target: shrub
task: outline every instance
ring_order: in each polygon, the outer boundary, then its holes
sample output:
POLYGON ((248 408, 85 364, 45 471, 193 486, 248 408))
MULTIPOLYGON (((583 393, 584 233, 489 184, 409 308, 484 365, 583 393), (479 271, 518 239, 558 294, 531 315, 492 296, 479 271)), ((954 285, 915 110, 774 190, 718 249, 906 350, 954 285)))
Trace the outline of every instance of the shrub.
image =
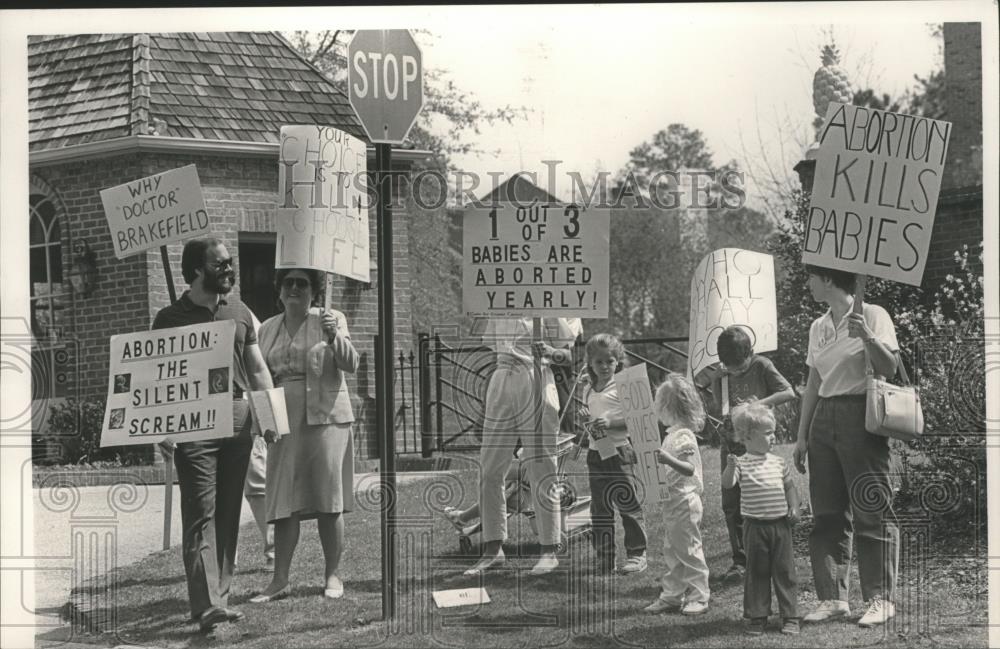
POLYGON ((65 402, 54 404, 50 407, 49 432, 45 439, 57 441, 61 447, 60 464, 92 464, 96 462, 114 462, 123 466, 149 464, 152 460, 153 454, 150 445, 100 448, 100 440, 105 411, 105 404, 103 399, 79 401, 70 397, 65 402))

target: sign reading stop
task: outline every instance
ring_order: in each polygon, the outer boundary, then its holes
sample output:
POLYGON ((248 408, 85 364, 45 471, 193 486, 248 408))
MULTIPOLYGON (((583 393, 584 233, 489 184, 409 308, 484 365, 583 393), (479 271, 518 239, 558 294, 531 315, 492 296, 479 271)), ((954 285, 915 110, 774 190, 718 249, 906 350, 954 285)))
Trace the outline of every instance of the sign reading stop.
POLYGON ((421 52, 408 30, 359 30, 354 35, 348 47, 348 76, 349 100, 372 143, 401 144, 415 121, 423 105, 423 76, 421 52))

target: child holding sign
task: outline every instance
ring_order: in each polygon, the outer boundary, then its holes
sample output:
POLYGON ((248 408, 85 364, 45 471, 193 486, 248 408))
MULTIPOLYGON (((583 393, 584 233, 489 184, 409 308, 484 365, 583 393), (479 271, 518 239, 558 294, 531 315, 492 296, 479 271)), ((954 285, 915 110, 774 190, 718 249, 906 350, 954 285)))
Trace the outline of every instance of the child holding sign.
POLYGON ((744 586, 744 617, 750 620, 748 630, 749 635, 759 635, 764 632, 771 609, 771 585, 773 581, 778 601, 783 634, 798 635, 800 630, 797 608, 797 582, 794 561, 792 529, 799 517, 799 497, 792 480, 789 464, 781 457, 769 452, 774 443, 775 419, 771 409, 759 402, 738 406, 732 414, 736 438, 746 446, 746 454, 741 457, 729 453, 722 476, 723 488, 743 487, 741 510, 745 523, 744 535, 747 564, 744 586))
POLYGON ((662 590, 657 600, 643 609, 650 613, 679 610, 686 615, 698 615, 707 612, 709 597, 709 573, 702 546, 700 526, 703 510, 701 495, 703 491, 702 465, 695 431, 701 430, 705 421, 704 407, 694 385, 680 374, 671 373, 657 390, 654 407, 661 422, 668 426, 667 434, 656 454, 658 463, 667 465, 667 496, 661 497, 666 523, 664 546, 668 571, 660 580, 662 590))
MULTIPOLYGON (((730 409, 740 404, 755 401, 765 406, 773 407, 796 398, 794 390, 769 359, 754 353, 751 339, 743 327, 735 325, 726 328, 719 336, 717 342, 717 352, 723 371, 713 379, 711 389, 716 413, 724 420, 723 434, 720 441, 720 466, 725 469, 727 455, 734 454, 741 457, 746 450, 733 436, 730 409)), ((732 552, 733 563, 723 578, 728 582, 741 582, 746 565, 746 558, 742 542, 743 534, 743 523, 741 513, 741 491, 738 483, 731 488, 722 485, 722 506, 727 525, 732 552)))
POLYGON ((641 508, 636 493, 634 470, 638 458, 628 437, 625 419, 620 405, 614 374, 624 361, 625 350, 620 340, 609 334, 597 334, 586 342, 587 373, 591 380, 584 397, 591 419, 586 424, 590 442, 587 463, 591 496, 590 511, 598 572, 612 572, 615 567, 614 510, 618 510, 622 518, 627 558, 621 569, 623 574, 639 573, 646 569, 646 539, 641 508))

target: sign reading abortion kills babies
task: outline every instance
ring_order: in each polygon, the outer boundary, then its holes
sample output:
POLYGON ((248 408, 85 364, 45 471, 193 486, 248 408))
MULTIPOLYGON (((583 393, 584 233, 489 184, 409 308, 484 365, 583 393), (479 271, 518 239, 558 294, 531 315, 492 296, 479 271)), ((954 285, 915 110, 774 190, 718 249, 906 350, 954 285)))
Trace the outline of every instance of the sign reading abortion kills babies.
POLYGON ((100 195, 111 232, 115 256, 120 259, 173 242, 194 238, 210 233, 209 221, 195 164, 190 165, 100 191, 100 195))
POLYGON ((773 351, 778 347, 775 284, 773 258, 767 254, 733 248, 725 248, 709 253, 700 262, 692 276, 689 331, 689 369, 692 377, 697 375, 701 370, 718 362, 717 341, 719 334, 728 326, 739 325, 747 331, 755 352, 773 351))
POLYGON ((578 317, 606 318, 608 313, 609 240, 610 211, 573 205, 533 204, 525 206, 511 204, 465 209, 463 226, 463 303, 465 311, 472 317, 578 317))
POLYGON ((112 336, 110 343, 110 371, 108 397, 101 439, 101 447, 124 445, 157 443, 169 438, 177 443, 226 437, 233 435, 232 390, 232 365, 235 322, 227 321, 112 336))
POLYGON ((830 106, 820 137, 811 202, 806 226, 803 262, 915 285, 920 284, 926 262, 952 123, 868 108, 835 103, 830 106))
POLYGON ((629 435, 638 460, 635 468, 636 480, 644 486, 640 494, 640 503, 646 505, 658 502, 666 489, 665 467, 657 462, 655 452, 660 446, 661 442, 657 417, 653 405, 652 393, 645 362, 619 371, 614 378, 617 387, 619 399, 629 435))
POLYGON ((331 126, 281 126, 279 170, 279 200, 276 217, 277 245, 276 268, 308 268, 333 273, 364 282, 369 282, 369 222, 367 206, 367 172, 366 145, 360 140, 331 126))

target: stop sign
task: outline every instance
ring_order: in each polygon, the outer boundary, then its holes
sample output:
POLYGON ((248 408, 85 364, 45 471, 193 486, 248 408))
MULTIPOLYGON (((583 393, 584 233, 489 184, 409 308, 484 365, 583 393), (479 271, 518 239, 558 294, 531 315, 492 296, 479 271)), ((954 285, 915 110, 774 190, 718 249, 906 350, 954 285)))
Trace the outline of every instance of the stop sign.
POLYGON ((348 47, 348 89, 349 100, 372 143, 401 144, 415 121, 423 105, 423 80, 421 51, 408 30, 358 30, 354 35, 348 47))

